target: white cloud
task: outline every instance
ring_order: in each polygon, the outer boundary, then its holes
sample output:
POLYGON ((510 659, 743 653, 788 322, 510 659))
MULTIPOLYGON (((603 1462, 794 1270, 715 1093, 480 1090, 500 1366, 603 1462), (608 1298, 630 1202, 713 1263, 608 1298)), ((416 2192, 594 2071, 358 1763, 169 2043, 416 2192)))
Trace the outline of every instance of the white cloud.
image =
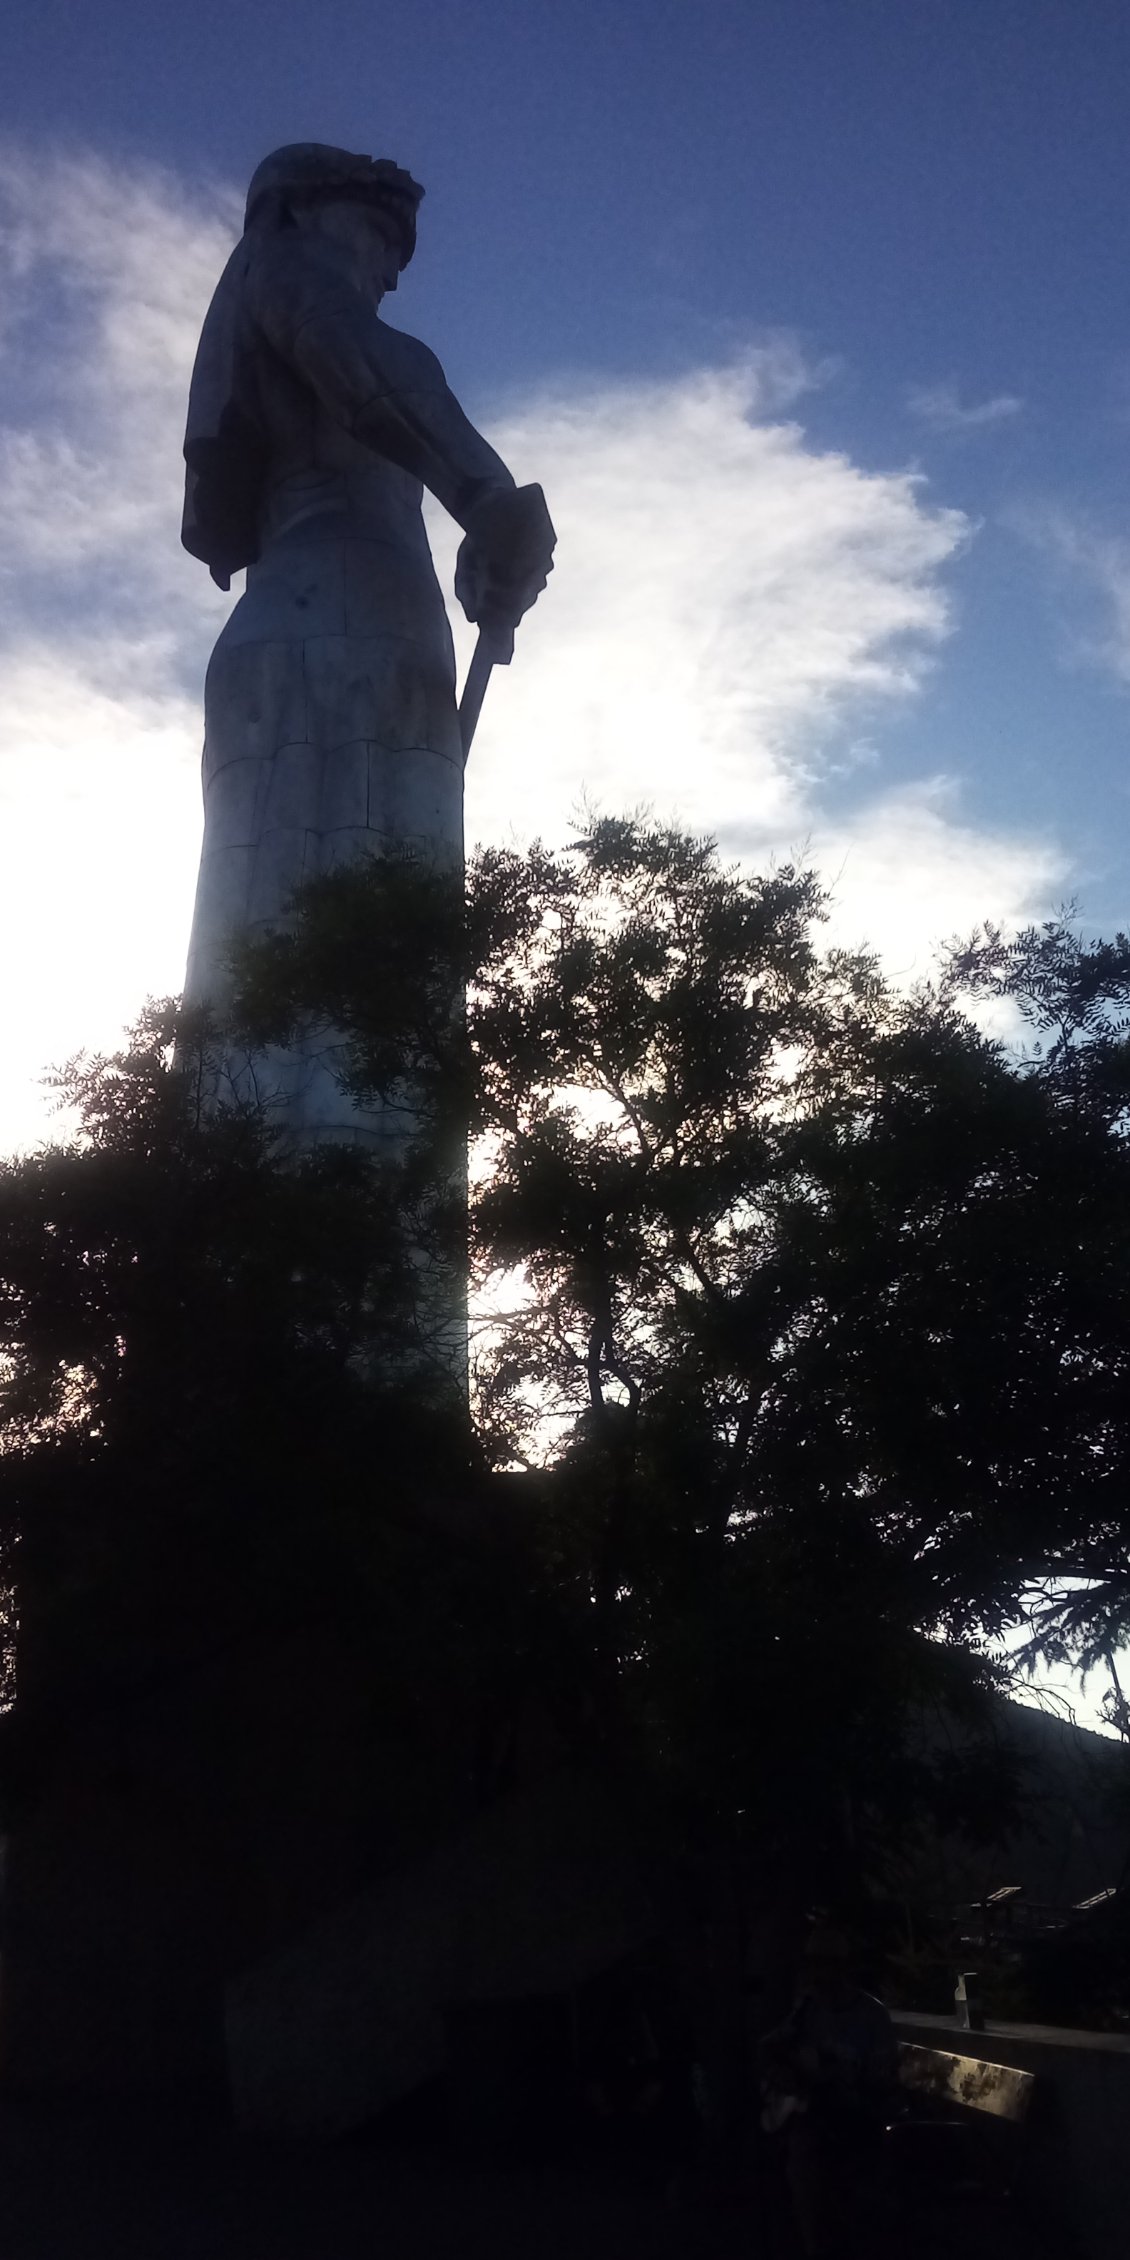
POLYGON ((1008 928, 1041 916, 1063 893, 1066 859, 1053 843, 1035 836, 991 834, 962 821, 958 788, 952 779, 937 777, 876 796, 844 824, 814 827, 808 853, 834 887, 835 898, 829 930, 834 939, 852 945, 863 943, 879 952, 894 975, 909 981, 929 973, 940 942, 970 934, 989 915, 1008 928))
MULTIPOLYGON (((643 801, 717 833, 734 852, 781 853, 807 838, 830 873, 842 868, 843 919, 902 957, 981 915, 1033 908, 1052 867, 1045 848, 977 833, 940 788, 884 795, 878 768, 860 765, 884 709, 920 690, 950 623, 940 577, 968 538, 961 514, 932 506, 913 474, 864 472, 843 454, 812 449, 792 411, 818 374, 788 340, 776 339, 734 362, 661 382, 584 382, 483 416, 520 478, 542 478, 560 534, 559 564, 542 605, 520 632, 517 660, 493 680, 469 773, 468 836, 562 835, 584 796, 614 810, 643 801), (823 783, 852 769, 863 801, 836 827, 821 819, 823 783)), ((20 155, 0 153, 0 341, 9 407, 0 432, 0 576, 5 592, 0 719, 0 943, 11 978, 0 1070, 0 1144, 34 1132, 37 1068, 88 1041, 105 1041, 148 991, 175 987, 182 968, 199 834, 199 698, 207 652, 228 603, 179 547, 180 449, 189 372, 202 314, 239 220, 235 195, 93 160, 20 155)), ((455 539, 446 524, 435 535, 446 577, 455 539)), ((455 623, 464 665, 472 637, 455 623)))
MULTIPOLYGON (((1066 868, 1056 848, 1039 838, 985 832, 962 819, 957 782, 937 777, 894 792, 881 788, 874 737, 854 725, 922 689, 950 623, 940 573, 963 549, 969 529, 960 513, 928 507, 920 480, 909 474, 864 472, 840 453, 813 451, 798 423, 776 419, 780 364, 755 352, 725 371, 699 371, 676 384, 636 385, 532 402, 496 436, 519 477, 541 476, 558 524, 560 562, 538 611, 522 626, 512 670, 494 675, 468 774, 468 835, 563 834, 585 797, 611 810, 642 802, 716 834, 733 854, 811 858, 836 886, 835 936, 871 944, 906 975, 925 973, 938 941, 993 915, 1006 924, 1039 914, 1062 889, 1066 868), (855 813, 832 824, 822 814, 822 786, 855 772, 855 813)), ((456 622, 463 666, 474 636, 456 622)), ((803 365, 796 366, 789 399, 803 390, 803 365)))
POLYGON ((10 417, 0 429, 0 583, 5 598, 0 715, 0 952, 8 970, 0 1063, 0 1144, 23 1142, 42 1129, 45 1103, 37 1081, 43 1069, 87 1043, 109 1042, 147 994, 180 985, 199 836, 199 710, 193 694, 226 604, 178 542, 186 381, 204 309, 231 240, 232 198, 195 192, 158 170, 121 171, 95 158, 36 158, 9 148, 0 152, 0 350, 10 417))
POLYGON ((0 1135, 5 1149, 33 1140, 42 1131, 45 1103, 39 1081, 44 1069, 84 1047, 110 1043, 147 993, 171 993, 181 982, 199 839, 198 720, 193 702, 170 691, 103 687, 96 654, 84 669, 78 654, 25 648, 5 665, 5 694, 0 736, 0 957, 5 967, 2 1055, 0 1059, 0 1135))
POLYGON ((583 790, 620 804, 645 798, 674 808, 694 824, 767 840, 798 819, 849 715, 917 688, 949 620, 937 574, 965 542, 967 524, 958 512, 928 509, 914 474, 865 474, 841 454, 811 450, 798 423, 764 418, 764 390, 778 375, 754 352, 729 369, 697 371, 677 382, 592 387, 534 401, 495 435, 519 477, 541 477, 559 530, 558 566, 538 612, 523 626, 510 676, 495 678, 470 781, 471 830, 491 835, 504 825, 560 827, 583 790))
POLYGON ((231 192, 187 191, 176 177, 155 168, 124 170, 95 157, 32 157, 10 146, 0 150, 0 290, 6 314, 0 342, 8 399, 15 402, 0 433, 0 522, 4 527, 3 571, 10 602, 35 610, 51 599, 89 621, 104 617, 113 633, 137 617, 149 633, 164 614, 178 638, 222 617, 223 606, 204 574, 178 548, 186 385, 200 325, 239 218, 231 192))
POLYGON ((1020 396, 1001 393, 978 403, 963 405, 955 383, 944 382, 934 386, 912 390, 908 397, 910 411, 936 431, 958 434, 982 430, 1011 420, 1023 411, 1025 403, 1020 396))

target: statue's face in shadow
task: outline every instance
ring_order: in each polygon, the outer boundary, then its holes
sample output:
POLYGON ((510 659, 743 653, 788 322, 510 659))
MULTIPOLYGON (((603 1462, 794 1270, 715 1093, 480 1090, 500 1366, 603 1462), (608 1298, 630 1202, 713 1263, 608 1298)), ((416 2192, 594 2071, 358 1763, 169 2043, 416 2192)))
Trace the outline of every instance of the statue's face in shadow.
POLYGON ((394 227, 377 207, 361 199, 344 197, 302 205, 293 214, 300 228, 333 241, 347 252, 359 288, 377 305, 386 293, 397 290, 400 272, 400 250, 394 227))

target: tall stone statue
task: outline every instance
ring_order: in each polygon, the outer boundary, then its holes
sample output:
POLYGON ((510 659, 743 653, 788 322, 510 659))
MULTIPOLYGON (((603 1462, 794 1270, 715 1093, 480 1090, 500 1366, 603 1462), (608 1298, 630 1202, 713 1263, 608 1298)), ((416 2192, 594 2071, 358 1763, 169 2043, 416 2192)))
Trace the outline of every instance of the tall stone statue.
MULTIPOLYGON (((186 981, 186 1001, 223 1007, 230 985, 228 955, 234 938, 279 926, 297 884, 367 852, 401 848, 461 868, 464 751, 456 708, 453 646, 420 512, 425 486, 464 528, 455 588, 470 618, 504 643, 547 581, 554 536, 539 488, 518 489, 502 460, 467 420, 430 349, 380 320, 379 305, 413 255, 421 188, 398 165, 315 143, 280 148, 252 176, 243 235, 218 284, 200 341, 189 401, 184 542, 223 589, 246 567, 246 588, 218 639, 208 670, 205 699, 204 838, 186 981)), ((362 1115, 340 1092, 333 1072, 333 1041, 323 1030, 272 1063, 271 1083, 297 1146, 328 1138, 381 1139, 381 1114, 362 1115)))

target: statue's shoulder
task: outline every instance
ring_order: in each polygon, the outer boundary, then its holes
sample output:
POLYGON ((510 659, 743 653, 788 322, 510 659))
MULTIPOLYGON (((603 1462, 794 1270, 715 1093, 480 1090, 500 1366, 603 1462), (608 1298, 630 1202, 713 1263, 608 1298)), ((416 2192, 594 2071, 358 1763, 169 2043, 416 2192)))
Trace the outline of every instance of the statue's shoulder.
POLYGON ((293 356, 302 330, 320 330, 327 353, 351 363, 357 355, 379 367, 386 388, 438 389, 446 382, 437 356, 419 339, 388 324, 352 278, 347 262, 334 244, 282 230, 253 248, 245 286, 245 304, 254 325, 287 360, 293 356))

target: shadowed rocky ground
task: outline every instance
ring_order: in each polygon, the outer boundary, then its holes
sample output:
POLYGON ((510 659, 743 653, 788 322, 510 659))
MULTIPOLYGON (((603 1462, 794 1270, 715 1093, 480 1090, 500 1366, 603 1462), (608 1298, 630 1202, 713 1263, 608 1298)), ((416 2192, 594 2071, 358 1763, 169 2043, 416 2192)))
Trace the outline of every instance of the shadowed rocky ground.
MULTIPOLYGON (((65 2117, 9 2111, 0 2120, 0 2260, 771 2260, 796 2260, 797 2247, 768 2189, 751 2173, 696 2178, 672 2197, 659 2189, 653 2168, 475 2163, 444 2149, 390 2148, 362 2142, 299 2150, 251 2142, 212 2122, 150 2118, 65 2117)), ((868 2260, 935 2260, 960 2248, 964 2260, 1042 2260, 1050 2250, 1078 2260, 1072 2241, 1047 2242, 1024 2210, 941 2205, 910 2222, 887 2222, 876 2242, 867 2237, 868 2260)))
POLYGON ((425 2260, 447 2255, 472 2260, 675 2260, 675 2255, 749 2253, 754 2242, 740 2204, 670 2207, 657 2192, 623 2180, 553 2168, 476 2166, 452 2158, 350 2146, 300 2151, 250 2144, 213 2125, 55 2118, 8 2113, 0 2124, 0 2252, 5 2260, 363 2260, 425 2260))

